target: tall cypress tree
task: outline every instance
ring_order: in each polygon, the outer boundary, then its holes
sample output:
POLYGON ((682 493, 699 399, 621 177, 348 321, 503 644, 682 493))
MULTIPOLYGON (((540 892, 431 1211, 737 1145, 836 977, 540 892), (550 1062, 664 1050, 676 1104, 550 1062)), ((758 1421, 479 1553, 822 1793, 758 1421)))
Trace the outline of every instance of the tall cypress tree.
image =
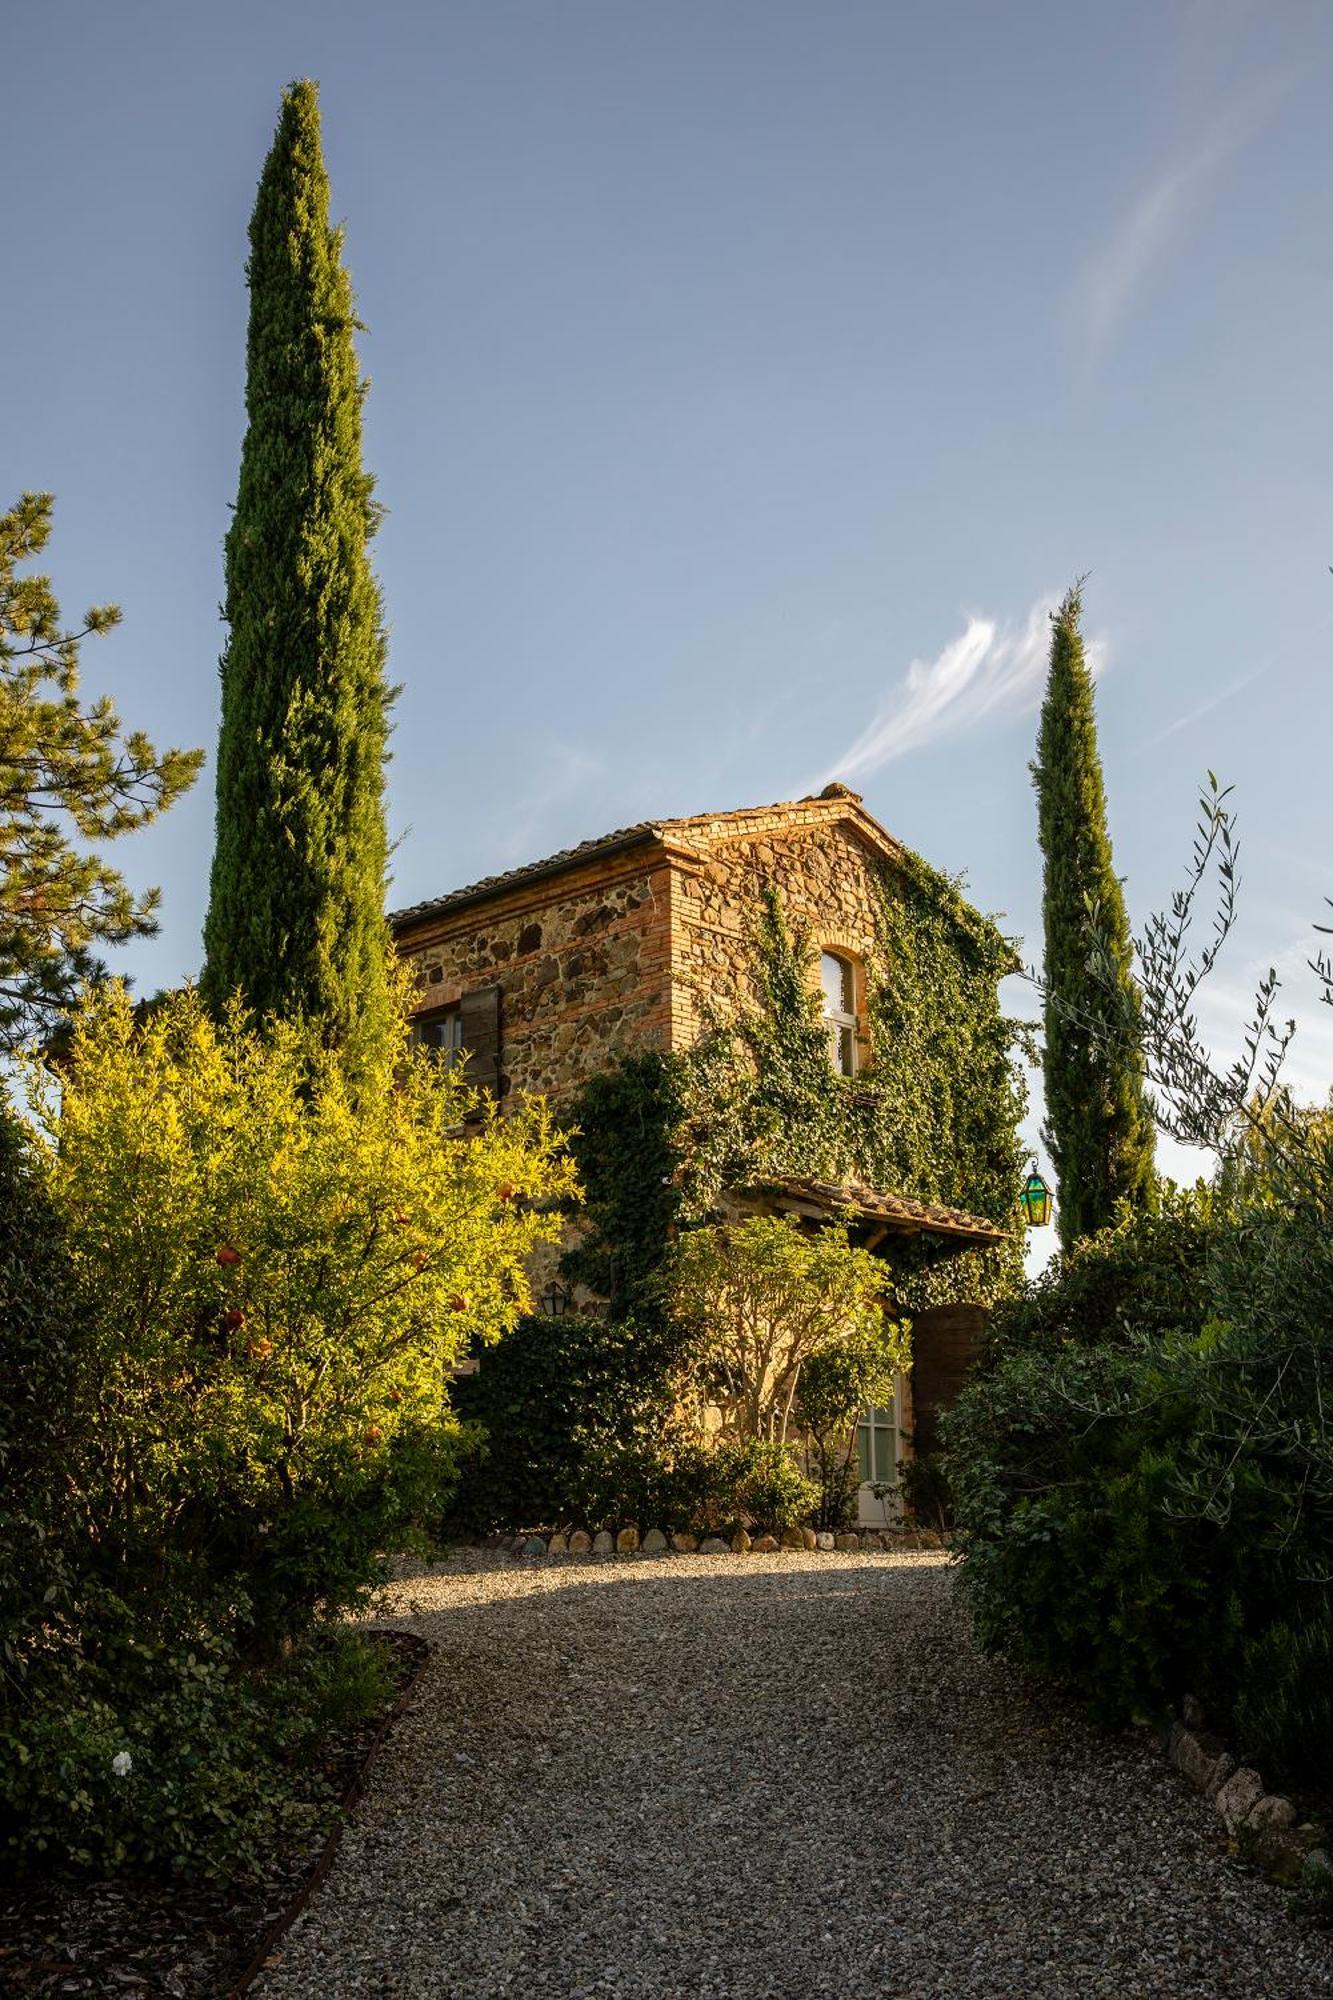
POLYGON ((1154 1131, 1142 1083, 1139 994, 1132 972, 1130 934, 1122 889, 1113 867, 1092 685, 1081 638, 1081 590, 1076 584, 1053 616, 1048 680, 1032 773, 1038 798, 1040 843, 1043 854, 1046 1138, 1058 1179, 1058 1219, 1063 1247, 1109 1223, 1119 1198, 1141 1206, 1150 1199, 1154 1178, 1154 1131), (1103 972, 1110 965, 1117 990, 1108 993, 1103 972), (1096 941, 1101 977, 1090 967, 1096 941))
POLYGON ((227 641, 221 662, 222 712, 218 749, 216 842, 205 931, 204 993, 216 1007, 238 988, 255 1012, 322 1018, 333 1044, 359 1028, 378 1029, 386 1015, 384 891, 387 849, 383 796, 389 706, 382 604, 366 549, 378 512, 361 458, 361 382, 354 345, 355 311, 339 230, 331 228, 316 84, 301 80, 287 89, 250 224, 247 414, 237 504, 225 545, 227 641))

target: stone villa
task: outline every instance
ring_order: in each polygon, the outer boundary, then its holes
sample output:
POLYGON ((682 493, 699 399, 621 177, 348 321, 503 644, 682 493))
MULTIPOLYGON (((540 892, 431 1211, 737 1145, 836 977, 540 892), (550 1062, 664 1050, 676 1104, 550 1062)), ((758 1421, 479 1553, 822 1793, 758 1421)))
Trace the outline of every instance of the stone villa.
MULTIPOLYGON (((818 946, 831 1063, 851 1075, 867 1056, 865 970, 876 942, 871 869, 902 855, 902 849, 848 788, 834 784, 815 798, 706 816, 647 821, 397 912, 390 919, 398 947, 421 971, 417 1033, 449 1059, 465 1051, 469 1078, 499 1096, 541 1092, 555 1105, 616 1056, 642 1049, 673 1051, 688 1047, 702 1027, 701 997, 716 1007, 744 1003, 753 975, 749 919, 762 888, 774 886, 791 921, 806 924, 818 946)), ((984 1317, 978 1307, 937 1307, 915 1318, 912 1380, 902 1384, 893 1410, 866 1412, 859 1430, 863 1520, 883 1520, 883 1505, 870 1488, 893 1477, 899 1457, 931 1447, 937 1412, 951 1400, 976 1347, 984 1317)), ((816 1219, 853 1211, 861 1238, 872 1248, 888 1238, 927 1233, 961 1249, 1004 1238, 995 1223, 879 1189, 794 1180, 766 1193, 766 1204, 816 1219)))

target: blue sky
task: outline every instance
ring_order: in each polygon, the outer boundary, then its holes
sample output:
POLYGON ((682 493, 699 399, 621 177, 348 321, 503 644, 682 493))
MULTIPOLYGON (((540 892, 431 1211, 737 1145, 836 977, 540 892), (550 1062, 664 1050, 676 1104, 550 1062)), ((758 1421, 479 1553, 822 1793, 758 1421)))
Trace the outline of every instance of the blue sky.
MULTIPOLYGON (((222 548, 242 434, 245 227, 285 81, 320 79, 327 156, 366 333, 367 459, 389 513, 376 545, 401 695, 390 782, 398 904, 641 817, 770 801, 845 775, 890 829, 953 872, 1035 950, 1040 918, 1030 759, 1049 602, 1085 570, 1114 840, 1136 921, 1169 891, 1189 846, 1195 788, 1208 766, 1236 785, 1245 834, 1244 921, 1211 1013, 1222 1033, 1257 965, 1299 966, 1333 876, 1327 750, 1333 717, 1333 239, 1329 226, 1333 12, 1323 5, 791 4, 789 0, 592 4, 81 4, 7 5, 4 157, 9 198, 3 489, 54 488, 59 506, 49 565, 68 610, 115 597, 125 625, 86 655, 86 679, 165 740, 215 744, 222 548)), ((164 823, 120 850, 131 879, 164 886, 163 935, 122 955, 147 989, 196 969, 212 828, 212 773, 164 823)), ((1321 1092, 1333 1074, 1333 1015, 1310 1008, 1293 1075, 1321 1092)))

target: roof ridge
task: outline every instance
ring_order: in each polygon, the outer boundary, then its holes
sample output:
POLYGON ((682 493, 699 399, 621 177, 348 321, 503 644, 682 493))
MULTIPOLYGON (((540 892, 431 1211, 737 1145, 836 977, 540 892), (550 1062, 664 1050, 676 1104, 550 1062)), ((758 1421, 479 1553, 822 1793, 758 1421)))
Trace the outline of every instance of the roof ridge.
POLYGON ((489 875, 445 893, 389 912, 387 920, 393 928, 478 901, 528 881, 559 873, 580 862, 680 830, 721 821, 754 818, 799 807, 848 802, 896 848, 902 845, 865 809, 861 796, 842 784, 832 783, 819 793, 792 800, 779 800, 770 804, 672 817, 650 818, 582 842, 537 860, 489 875))

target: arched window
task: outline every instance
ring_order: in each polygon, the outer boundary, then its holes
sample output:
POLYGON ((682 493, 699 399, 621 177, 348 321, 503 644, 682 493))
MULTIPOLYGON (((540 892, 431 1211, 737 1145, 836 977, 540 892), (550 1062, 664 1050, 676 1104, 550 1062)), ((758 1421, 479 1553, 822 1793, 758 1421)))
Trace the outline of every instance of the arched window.
POLYGON ((829 1039, 831 1060, 836 1071, 846 1077, 854 1074, 856 1066, 856 1026, 854 969, 852 963, 836 954, 826 951, 821 954, 821 981, 823 997, 823 1016, 829 1039))

